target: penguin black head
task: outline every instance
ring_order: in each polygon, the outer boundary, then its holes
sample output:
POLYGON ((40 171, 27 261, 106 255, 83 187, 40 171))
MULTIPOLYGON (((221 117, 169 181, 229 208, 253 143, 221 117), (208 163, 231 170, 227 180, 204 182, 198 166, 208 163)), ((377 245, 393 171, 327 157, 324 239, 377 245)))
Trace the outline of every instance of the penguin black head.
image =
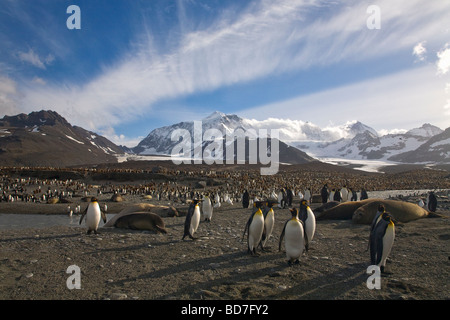
POLYGON ((96 197, 92 197, 91 200, 91 202, 98 202, 98 199, 96 197))
POLYGON ((266 202, 266 206, 270 208, 273 207, 274 204, 278 204, 279 202, 275 200, 269 200, 266 202))
POLYGON ((389 222, 390 222, 394 223, 394 219, 392 217, 389 213, 384 211, 382 214, 381 218, 386 221, 389 222))
POLYGON ((192 202, 193 205, 195 205, 203 201, 204 200, 198 199, 193 199, 192 202))
POLYGON ((264 201, 255 201, 254 203, 254 207, 259 208, 261 208, 262 207, 264 203, 267 203, 264 201))
POLYGON ((292 218, 296 218, 298 216, 298 212, 297 208, 291 208, 289 209, 292 215, 292 218))
POLYGON ((308 206, 307 201, 303 199, 300 204, 302 206, 308 206))

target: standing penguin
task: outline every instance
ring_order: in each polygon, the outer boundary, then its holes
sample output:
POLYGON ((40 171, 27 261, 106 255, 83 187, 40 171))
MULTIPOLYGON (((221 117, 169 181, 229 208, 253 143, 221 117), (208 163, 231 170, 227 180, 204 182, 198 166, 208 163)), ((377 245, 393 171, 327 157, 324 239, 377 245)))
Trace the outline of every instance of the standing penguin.
POLYGON ((375 215, 370 228, 369 241, 368 247, 370 248, 371 243, 375 243, 371 240, 373 239, 375 234, 374 231, 376 226, 380 220, 382 216, 382 215, 385 211, 385 207, 381 204, 380 204, 375 215))
POLYGON ((427 198, 427 207, 430 212, 436 212, 437 204, 437 199, 433 191, 430 191, 427 198))
POLYGON ((275 221, 274 216, 273 205, 278 203, 279 202, 273 200, 269 200, 266 202, 266 206, 263 211, 264 222, 264 226, 265 230, 263 234, 261 243, 261 247, 264 251, 264 248, 266 244, 272 233, 275 221))
POLYGON ((326 183, 322 188, 321 190, 321 194, 322 202, 323 204, 327 203, 329 194, 328 192, 328 188, 326 183))
POLYGON ((213 207, 211 202, 209 196, 204 196, 202 200, 203 201, 202 205, 202 209, 204 220, 205 221, 211 222, 211 220, 213 212, 213 207))
POLYGON ((370 251, 371 265, 376 265, 380 267, 381 272, 384 272, 385 267, 387 258, 391 251, 393 244, 395 236, 395 226, 393 221, 391 217, 387 212, 383 212, 380 216, 378 223, 374 226, 373 235, 370 239, 370 251))
POLYGON ((261 208, 263 201, 255 201, 254 207, 245 227, 243 237, 248 230, 247 245, 248 243, 248 252, 252 255, 256 255, 256 248, 260 243, 263 236, 264 230, 264 218, 262 213, 261 208))
POLYGON ((341 200, 342 202, 346 202, 348 199, 349 190, 347 188, 345 184, 341 190, 341 200))
POLYGON ((248 208, 249 204, 249 194, 247 190, 245 190, 243 194, 242 200, 243 208, 248 208))
POLYGON ((88 205, 86 209, 82 214, 79 223, 80 225, 82 221, 85 215, 86 215, 86 226, 88 227, 87 234, 90 234, 93 230, 95 234, 98 234, 97 230, 101 217, 103 220, 105 224, 106 222, 106 215, 101 209, 98 203, 98 200, 94 197, 93 197, 88 205))
POLYGON ((305 247, 304 244, 304 233, 303 224, 298 218, 298 212, 296 208, 292 208, 290 209, 292 216, 285 224, 282 231, 279 242, 279 251, 281 251, 281 245, 284 237, 285 241, 286 256, 288 260, 288 264, 292 266, 292 263, 299 264, 299 259, 303 252, 305 247))
POLYGON ((200 218, 200 210, 199 203, 202 200, 194 199, 191 203, 187 213, 184 228, 184 234, 182 238, 183 241, 186 236, 188 236, 193 240, 197 239, 193 237, 193 236, 197 229, 199 224, 200 218))
POLYGON ((304 228, 305 244, 305 248, 307 252, 309 249, 309 245, 313 238, 315 233, 316 225, 316 221, 314 213, 308 205, 306 200, 302 200, 300 204, 299 219, 303 222, 304 228))
POLYGON ((221 206, 220 197, 218 193, 216 193, 215 198, 214 208, 219 208, 221 206))
POLYGON ((308 189, 305 189, 304 194, 303 200, 304 199, 306 200, 308 204, 310 204, 311 198, 312 194, 311 196, 311 192, 310 188, 306 188, 308 189))

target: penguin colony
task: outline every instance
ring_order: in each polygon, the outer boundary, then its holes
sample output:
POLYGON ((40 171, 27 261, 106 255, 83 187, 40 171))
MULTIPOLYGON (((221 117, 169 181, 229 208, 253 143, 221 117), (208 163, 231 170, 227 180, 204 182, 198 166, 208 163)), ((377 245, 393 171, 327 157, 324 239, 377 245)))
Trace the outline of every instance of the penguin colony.
MULTIPOLYGON (((230 185, 214 188, 208 196, 213 209, 208 209, 209 204, 205 197, 200 203, 198 210, 193 209, 191 221, 195 222, 200 211, 200 220, 211 222, 214 208, 218 208, 221 204, 242 202, 243 208, 251 208, 253 222, 253 217, 257 212, 252 211, 258 200, 255 201, 255 194, 268 199, 279 199, 287 203, 288 196, 277 191, 284 189, 278 187, 288 185, 287 180, 283 180, 261 184, 258 176, 253 176, 244 181, 245 174, 237 171, 232 177, 230 185), (271 185, 270 190, 257 186, 259 185, 271 185), (241 189, 234 189, 233 183, 239 184, 241 189)), ((48 198, 70 199, 71 195, 75 193, 86 195, 91 192, 88 185, 69 180, 65 181, 30 179, 14 180, 4 176, 1 181, 6 186, 2 188, 3 200, 13 199, 20 202, 18 196, 12 197, 7 192, 14 189, 26 191, 27 185, 35 185, 42 184, 42 188, 36 191, 36 196, 43 193, 48 198)), ((117 192, 124 195, 131 194, 142 194, 151 195, 154 199, 169 200, 175 202, 182 201, 194 195, 200 197, 201 193, 197 194, 188 187, 170 181, 163 183, 145 186, 100 186, 97 191, 101 193, 117 192)), ((372 246, 371 262, 384 268, 387 255, 395 237, 395 222, 388 212, 378 216, 378 223, 374 224, 368 247, 372 246)), ((251 249, 247 248, 251 254, 255 255, 259 248, 264 251, 272 236, 270 225, 275 219, 273 212, 277 210, 277 206, 267 204, 260 207, 263 216, 264 226, 260 242, 253 238, 251 249)), ((100 220, 104 215, 99 206, 91 202, 79 222, 86 219, 87 233, 97 233, 100 220)), ((304 172, 306 180, 310 181, 309 185, 314 186, 296 193, 300 199, 311 200, 311 190, 315 190, 315 195, 324 181, 329 181, 329 176, 311 179, 304 172)), ((315 228, 309 228, 304 209, 296 204, 298 220, 302 222, 304 233, 304 253, 307 253, 311 246, 312 238, 307 233, 315 228)), ((427 198, 422 200, 422 204, 431 212, 436 210, 436 196, 431 192, 427 198)), ((364 186, 376 181, 381 187, 368 186, 370 190, 385 189, 386 182, 377 179, 369 181, 364 179, 364 186)), ((347 201, 351 200, 352 189, 340 189, 341 202, 347 197, 347 201)), ((70 217, 73 214, 79 215, 81 211, 80 206, 72 208, 67 207, 67 213, 70 217)), ((198 227, 188 225, 192 231, 182 237, 194 237, 198 227)), ((220 177, 218 173, 206 172, 203 177, 211 178, 220 177)), ((362 184, 356 180, 350 181, 350 185, 358 185, 359 190, 362 184)), ((30 201, 28 197, 23 197, 21 201, 30 201)), ((408 182, 414 181, 418 179, 407 178, 408 182)), ((258 212, 255 222, 260 221, 258 212)), ((334 182, 330 185, 335 186, 339 184, 334 182)), ((396 185, 388 185, 389 189, 396 185)), ((337 191, 333 192, 333 199, 337 191)), ((328 193, 325 200, 329 199, 328 193)), ((255 224, 252 229, 257 229, 255 224)), ((280 205, 279 200, 275 203, 280 205)), ((285 235, 283 240, 287 239, 285 235)), ((293 181, 297 178, 293 177, 293 181)))

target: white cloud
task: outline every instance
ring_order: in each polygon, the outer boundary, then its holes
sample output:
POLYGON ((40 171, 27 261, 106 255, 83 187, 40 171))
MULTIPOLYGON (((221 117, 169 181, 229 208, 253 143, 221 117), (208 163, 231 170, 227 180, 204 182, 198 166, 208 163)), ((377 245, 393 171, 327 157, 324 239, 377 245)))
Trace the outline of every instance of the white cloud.
POLYGON ((399 129, 396 128, 392 129, 382 129, 378 131, 378 135, 381 136, 387 135, 390 134, 403 134, 407 132, 409 130, 403 129, 399 129))
POLYGON ((29 51, 27 52, 18 52, 17 56, 21 61, 29 63, 36 67, 40 68, 41 69, 46 69, 46 65, 48 65, 52 62, 54 61, 54 56, 50 54, 45 58, 41 58, 37 53, 35 53, 33 49, 29 49, 29 51))
POLYGON ((442 88, 442 80, 435 76, 434 68, 428 65, 423 67, 373 79, 358 83, 302 96, 284 101, 239 111, 238 114, 250 118, 254 117, 258 118, 277 117, 293 119, 313 119, 318 126, 324 127, 331 120, 335 123, 345 123, 349 119, 357 117, 359 121, 374 128, 381 128, 385 130, 409 128, 422 125, 425 121, 441 127, 448 127, 448 118, 443 116, 442 106, 446 101, 446 96, 442 88))
POLYGON ((19 90, 18 90, 16 82, 8 77, 0 75, 0 111, 2 115, 12 115, 20 113, 18 106, 18 101, 17 101, 20 96, 19 90))
POLYGON ((447 102, 445 106, 444 107, 444 114, 448 116, 450 116, 450 99, 449 99, 445 102, 447 102))
POLYGON ((440 51, 437 54, 438 60, 437 62, 438 74, 445 74, 449 71, 450 67, 450 49, 449 44, 446 44, 444 48, 440 51))
POLYGON ((417 44, 413 49, 413 55, 416 56, 418 61, 424 61, 426 58, 426 53, 427 51, 425 47, 424 48, 425 41, 417 44))
POLYGON ((46 84, 46 81, 43 79, 39 77, 34 77, 32 81, 32 82, 37 84, 44 85, 46 84))
POLYGON ((114 129, 115 128, 109 127, 101 130, 99 130, 99 134, 100 134, 111 141, 117 145, 121 145, 129 147, 134 147, 138 145, 140 141, 141 141, 145 138, 142 136, 137 137, 133 138, 129 138, 123 134, 117 134, 114 129))

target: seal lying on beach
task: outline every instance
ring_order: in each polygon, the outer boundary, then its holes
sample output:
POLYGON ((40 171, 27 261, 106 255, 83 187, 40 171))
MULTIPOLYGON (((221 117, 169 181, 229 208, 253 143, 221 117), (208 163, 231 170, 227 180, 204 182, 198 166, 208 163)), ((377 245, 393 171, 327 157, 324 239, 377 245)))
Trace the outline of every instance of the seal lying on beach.
POLYGON ((389 213, 392 218, 396 221, 401 222, 407 222, 427 217, 429 216, 429 212, 417 204, 399 200, 392 200, 372 199, 374 200, 362 206, 355 210, 352 217, 352 222, 359 224, 371 224, 377 211, 378 206, 382 204, 389 213))
MULTIPOLYGON (((321 214, 319 209, 319 213, 316 217, 316 220, 337 220, 352 219, 354 213, 358 208, 371 202, 377 199, 365 199, 367 200, 355 201, 348 201, 343 203, 337 204, 337 206, 335 202, 330 202, 323 205, 324 208, 330 206, 331 208, 323 210, 321 214)), ((313 211, 315 212, 318 210, 316 209, 313 211)))
POLYGON ((331 201, 326 203, 325 203, 319 207, 314 209, 314 214, 315 214, 317 218, 317 216, 325 211, 335 207, 339 205, 341 203, 336 201, 331 201))
POLYGON ((112 217, 103 227, 113 227, 116 220, 121 217, 132 213, 143 212, 151 212, 160 216, 161 217, 169 217, 178 216, 178 212, 176 208, 170 206, 166 206, 156 205, 145 203, 137 203, 139 204, 134 204, 126 207, 121 211, 117 214, 112 217))
POLYGON ((156 214, 149 212, 134 212, 136 213, 131 213, 120 217, 115 221, 114 226, 117 228, 122 228, 136 230, 153 230, 162 233, 167 233, 164 222, 161 217, 156 214))

